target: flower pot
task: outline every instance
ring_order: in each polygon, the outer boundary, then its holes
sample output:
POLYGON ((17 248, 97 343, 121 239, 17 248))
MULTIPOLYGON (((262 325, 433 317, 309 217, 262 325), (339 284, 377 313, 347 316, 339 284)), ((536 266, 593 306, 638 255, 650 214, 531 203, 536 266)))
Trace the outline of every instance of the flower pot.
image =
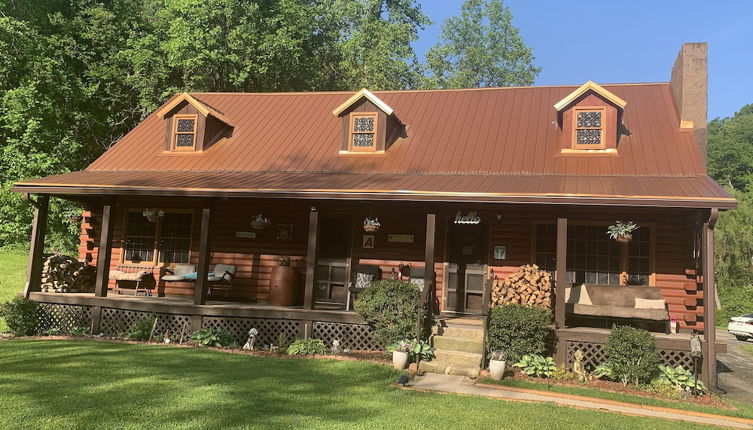
POLYGON ((297 273, 294 267, 288 266, 276 266, 272 268, 270 281, 269 298, 270 305, 275 306, 291 306, 295 304, 297 295, 297 273))
POLYGON ((159 217, 157 216, 147 216, 147 220, 151 223, 156 223, 159 217))
POLYGON ((632 239, 632 234, 624 234, 626 235, 617 236, 615 239, 617 242, 625 244, 629 243, 632 239))
POLYGON ((409 358, 409 353, 402 351, 394 351, 392 358, 393 363, 393 367, 398 370, 403 370, 407 367, 409 358))
POLYGON ((252 221, 251 224, 252 228, 256 230, 263 230, 268 224, 269 223, 257 221, 252 221))
POLYGON ((366 224, 368 225, 364 225, 364 231, 367 232, 374 232, 378 231, 379 227, 378 225, 374 225, 366 224))
POLYGON ((499 360, 490 360, 489 367, 490 375, 493 379, 497 380, 501 380, 503 378, 506 366, 506 362, 499 360))

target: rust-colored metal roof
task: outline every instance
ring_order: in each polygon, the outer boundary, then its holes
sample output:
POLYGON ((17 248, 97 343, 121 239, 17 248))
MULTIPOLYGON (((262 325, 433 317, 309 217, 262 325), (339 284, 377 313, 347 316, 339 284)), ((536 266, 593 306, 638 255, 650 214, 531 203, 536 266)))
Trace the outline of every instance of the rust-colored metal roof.
POLYGON ((354 94, 350 92, 290 93, 191 93, 192 97, 223 114, 234 126, 233 135, 216 143, 200 154, 175 154, 164 152, 164 121, 153 113, 84 171, 18 183, 14 189, 25 192, 76 193, 80 191, 155 193, 162 189, 233 194, 254 193, 278 194, 295 193, 340 196, 353 195, 366 196, 399 195, 420 198, 481 198, 490 200, 593 199, 629 199, 664 204, 668 201, 693 202, 692 206, 733 207, 735 201, 709 178, 693 130, 683 130, 667 83, 607 85, 603 87, 628 103, 622 120, 631 135, 621 137, 617 154, 561 155, 557 135, 557 112, 552 106, 578 86, 492 88, 486 89, 374 92, 406 124, 408 137, 397 141, 384 154, 366 155, 340 154, 342 124, 331 111, 354 94))

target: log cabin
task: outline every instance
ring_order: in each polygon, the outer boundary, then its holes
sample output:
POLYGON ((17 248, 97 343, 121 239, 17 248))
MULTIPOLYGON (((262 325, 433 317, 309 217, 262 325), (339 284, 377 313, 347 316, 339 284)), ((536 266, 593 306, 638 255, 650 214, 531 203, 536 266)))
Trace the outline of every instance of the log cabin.
POLYGON ((432 90, 281 93, 177 93, 84 170, 15 183, 13 190, 27 195, 35 210, 26 296, 46 304, 62 322, 83 317, 98 332, 115 332, 145 313, 157 313, 161 329, 184 333, 199 327, 223 327, 242 336, 253 325, 269 343, 280 333, 340 342, 354 349, 377 348, 367 327, 349 307, 349 286, 359 265, 379 266, 382 278, 405 278, 420 272, 437 316, 483 315, 490 289, 527 264, 552 273, 557 361, 572 364, 572 352, 582 348, 593 365, 604 359, 601 349, 612 323, 641 323, 589 302, 595 313, 583 316, 571 310, 584 303, 567 300, 576 286, 620 287, 626 292, 645 286, 658 293, 667 316, 655 335, 665 363, 690 365, 689 333, 703 333, 703 375, 707 383, 715 384, 717 344, 714 333, 715 306, 713 229, 719 212, 736 208, 736 201, 708 176, 706 167, 707 47, 704 43, 683 45, 667 82, 600 85, 590 81, 582 85, 432 90), (84 205, 79 259, 97 267, 94 292, 61 294, 42 292, 41 272, 49 198, 71 199, 84 205), (156 294, 137 296, 110 276, 129 267, 143 269, 156 294), (280 307, 269 293, 278 284, 280 258, 291 266, 295 297, 280 307), (639 226, 628 245, 608 238, 607 227, 618 221, 633 221, 639 226), (179 264, 194 265, 195 281, 163 282, 165 271, 179 264), (220 265, 233 267, 232 282, 217 294, 207 277, 220 265))

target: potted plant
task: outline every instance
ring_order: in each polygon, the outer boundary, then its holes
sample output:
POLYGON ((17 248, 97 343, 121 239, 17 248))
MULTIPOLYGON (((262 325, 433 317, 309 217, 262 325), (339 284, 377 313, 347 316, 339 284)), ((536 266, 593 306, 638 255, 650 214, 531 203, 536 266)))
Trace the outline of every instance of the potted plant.
POLYGON ((367 217, 364 221, 363 226, 365 232, 374 232, 378 231, 380 227, 380 223, 377 218, 371 218, 367 217))
POLYGON ((265 217, 261 214, 257 214, 257 215, 253 220, 252 218, 251 224, 252 228, 258 230, 263 230, 263 229, 271 224, 271 220, 269 218, 265 217))
POLYGON ((402 370, 407 368, 410 356, 410 353, 414 350, 415 346, 413 341, 408 339, 403 339, 394 344, 389 347, 389 350, 392 351, 392 357, 393 367, 398 370, 402 370))
POLYGON ((493 379, 497 380, 501 380, 504 375, 506 367, 505 355, 505 351, 493 351, 490 355, 489 369, 490 375, 493 379))
POLYGON ((73 224, 77 224, 81 222, 83 218, 82 214, 79 212, 75 211, 71 211, 66 214, 66 217, 69 222, 73 224))
POLYGON ((638 225, 631 221, 625 222, 621 221, 617 221, 614 225, 609 226, 607 229, 607 234, 611 239, 615 240, 620 243, 629 243, 632 239, 632 233, 639 228, 638 225))
POLYGON ((155 222, 160 218, 164 217, 165 214, 163 210, 155 208, 146 208, 142 213, 145 218, 150 222, 154 223, 155 222))

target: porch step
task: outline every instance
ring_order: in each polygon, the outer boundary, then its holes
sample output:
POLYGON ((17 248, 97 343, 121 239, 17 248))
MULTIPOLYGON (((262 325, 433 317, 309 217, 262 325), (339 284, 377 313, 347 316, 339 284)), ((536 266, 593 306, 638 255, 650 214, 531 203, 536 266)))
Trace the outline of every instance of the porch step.
POLYGON ((466 376, 472 378, 478 377, 480 370, 478 366, 474 367, 461 366, 448 364, 442 362, 436 361, 422 361, 419 366, 420 370, 424 372, 433 373, 466 376))
POLYGON ((475 337, 471 338, 450 336, 446 333, 438 337, 438 335, 432 336, 432 340, 433 346, 437 349, 449 351, 464 352, 479 354, 483 354, 484 342, 482 337, 475 337))
POLYGON ((465 352, 439 349, 434 350, 435 358, 431 361, 443 363, 449 365, 464 367, 473 367, 480 368, 482 356, 480 353, 465 352))
POLYGON ((478 317, 459 317, 441 317, 437 320, 444 326, 457 325, 476 326, 481 327, 483 323, 482 318, 478 317))
POLYGON ((484 332, 482 328, 477 326, 453 325, 442 328, 441 333, 433 333, 436 334, 440 334, 443 336, 453 337, 457 337, 469 339, 483 339, 484 332))

